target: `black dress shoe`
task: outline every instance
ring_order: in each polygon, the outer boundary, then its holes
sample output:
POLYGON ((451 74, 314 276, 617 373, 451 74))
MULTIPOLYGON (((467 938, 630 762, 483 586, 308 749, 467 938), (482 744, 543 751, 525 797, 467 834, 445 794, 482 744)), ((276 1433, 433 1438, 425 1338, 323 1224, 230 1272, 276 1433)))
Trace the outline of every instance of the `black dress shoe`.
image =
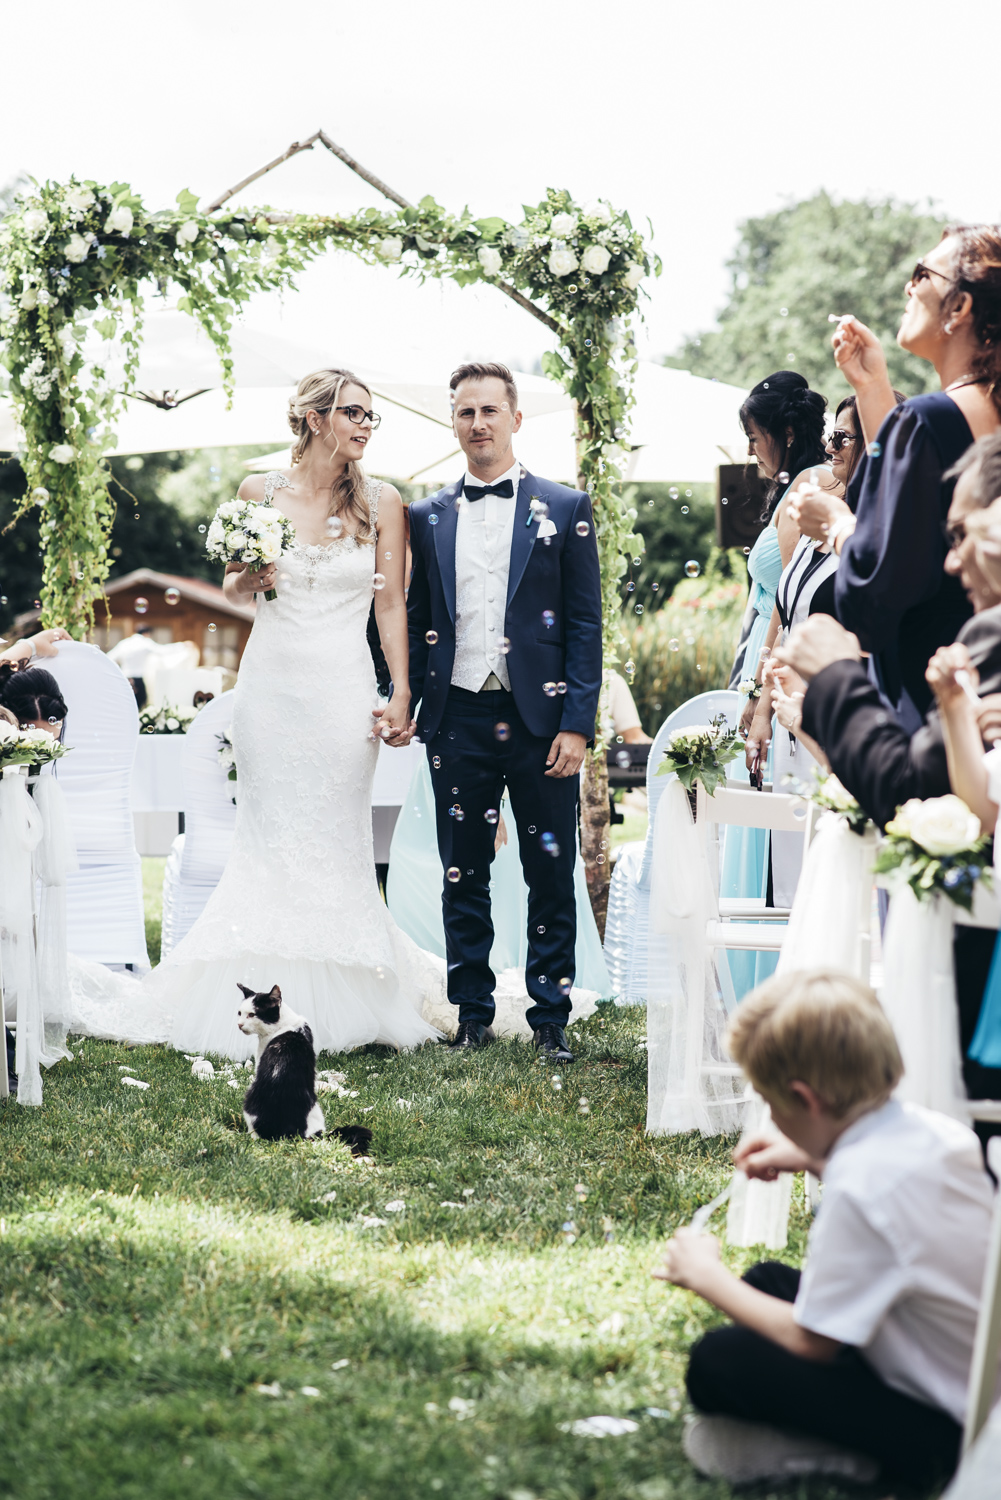
POLYGON ((460 1021, 454 1038, 450 1041, 449 1046, 453 1049, 478 1049, 486 1045, 494 1040, 494 1034, 491 1028, 474 1021, 460 1021))
POLYGON ((574 1063, 575 1059, 567 1044, 564 1029, 555 1023, 546 1023, 534 1030, 533 1037, 534 1044, 549 1062, 560 1064, 574 1063))

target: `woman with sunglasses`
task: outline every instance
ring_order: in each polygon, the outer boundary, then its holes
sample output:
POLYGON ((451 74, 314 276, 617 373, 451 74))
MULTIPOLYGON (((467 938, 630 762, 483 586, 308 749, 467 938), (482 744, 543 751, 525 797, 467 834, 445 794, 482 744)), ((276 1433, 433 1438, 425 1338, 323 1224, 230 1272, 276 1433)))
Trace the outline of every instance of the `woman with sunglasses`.
POLYGON ((882 348, 874 333, 851 316, 842 319, 833 338, 836 362, 857 393, 857 413, 868 448, 866 461, 855 471, 846 504, 810 493, 793 509, 803 532, 826 538, 843 559, 834 585, 837 617, 871 654, 874 680, 903 727, 912 732, 931 703, 924 669, 937 648, 954 640, 971 609, 957 579, 943 573, 946 545, 941 530, 955 483, 942 477, 973 441, 1001 427, 1001 227, 960 225, 947 228, 940 243, 916 265, 906 287, 907 303, 897 337, 900 346, 932 363, 941 381, 941 392, 911 398, 896 408, 882 348))

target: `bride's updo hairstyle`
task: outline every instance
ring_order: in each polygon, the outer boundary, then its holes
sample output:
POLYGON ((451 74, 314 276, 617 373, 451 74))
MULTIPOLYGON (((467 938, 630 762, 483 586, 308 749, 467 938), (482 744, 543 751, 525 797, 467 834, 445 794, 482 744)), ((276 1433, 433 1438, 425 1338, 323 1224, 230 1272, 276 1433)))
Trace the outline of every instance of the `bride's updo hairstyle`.
POLYGON ((824 428, 827 403, 825 397, 809 388, 807 380, 797 372, 782 370, 772 374, 752 388, 740 409, 739 418, 745 433, 749 436, 748 421, 753 419, 758 428, 768 435, 782 455, 780 470, 790 476, 785 482, 774 478, 768 481, 766 520, 770 518, 789 481, 806 468, 823 466, 828 462, 824 446, 824 428))
POLYGON ((956 224, 945 228, 942 238, 952 242, 955 253, 954 267, 955 285, 944 298, 943 309, 946 314, 964 292, 971 296, 973 333, 979 346, 971 361, 970 374, 983 383, 997 410, 1001 413, 1001 226, 956 224))
MULTIPOLYGON (((301 461, 314 438, 307 419, 309 411, 315 411, 322 418, 327 418, 341 402, 341 394, 346 386, 357 386, 371 396, 368 386, 350 371, 332 368, 312 372, 301 379, 295 394, 289 401, 288 422, 294 436, 291 457, 293 467, 301 461)), ((332 486, 330 517, 352 516, 356 524, 355 537, 358 543, 374 543, 374 534, 367 496, 367 479, 359 462, 350 460, 332 486)))
POLYGON ((22 727, 40 721, 63 721, 67 715, 67 707, 56 679, 43 668, 33 667, 14 670, 10 662, 0 663, 0 704, 16 717, 22 727))

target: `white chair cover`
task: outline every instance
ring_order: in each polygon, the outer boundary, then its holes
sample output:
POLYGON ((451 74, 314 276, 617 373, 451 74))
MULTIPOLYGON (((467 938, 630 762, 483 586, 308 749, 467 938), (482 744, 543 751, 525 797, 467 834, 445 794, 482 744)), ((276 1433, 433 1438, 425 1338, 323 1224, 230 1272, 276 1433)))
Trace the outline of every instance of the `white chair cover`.
POLYGON ((79 868, 66 879, 67 939, 70 952, 98 963, 148 969, 142 894, 141 863, 136 849, 131 809, 130 780, 138 736, 138 711, 132 690, 119 668, 96 647, 73 641, 60 644, 58 655, 42 663, 57 680, 68 707, 64 741, 74 751, 56 764, 55 775, 62 789, 79 868))
POLYGON ((22 1103, 41 1104, 40 1062, 42 1027, 38 990, 34 924, 34 883, 31 860, 42 835, 41 817, 27 790, 26 767, 5 767, 0 782, 0 981, 3 985, 4 1019, 17 1022, 16 1068, 19 1075, 19 1097, 22 1103))
POLYGON ((181 772, 185 833, 175 840, 164 872, 163 901, 162 958, 185 936, 199 916, 221 877, 232 847, 236 810, 233 797, 238 794, 238 783, 230 781, 218 758, 221 736, 229 733, 232 720, 234 692, 230 691, 210 702, 200 712, 182 741, 181 772))
POLYGON ((648 828, 641 859, 623 864, 621 855, 613 872, 609 903, 616 916, 615 946, 629 955, 612 986, 618 989, 618 1004, 646 1004, 648 995, 648 936, 655 825, 658 803, 671 777, 656 774, 670 735, 678 729, 707 723, 710 718, 722 713, 732 725, 736 724, 743 700, 736 691, 717 690, 698 695, 676 709, 664 722, 651 745, 647 768, 648 828), (627 882, 633 887, 628 893, 621 888, 627 882))

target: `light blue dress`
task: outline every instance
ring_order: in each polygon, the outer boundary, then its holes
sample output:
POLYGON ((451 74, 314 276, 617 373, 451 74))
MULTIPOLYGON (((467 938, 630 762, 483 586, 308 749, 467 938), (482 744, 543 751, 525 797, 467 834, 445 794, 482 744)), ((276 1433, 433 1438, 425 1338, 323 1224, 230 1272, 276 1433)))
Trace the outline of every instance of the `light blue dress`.
MULTIPOLYGON (((748 569, 752 584, 751 601, 755 616, 746 644, 739 678, 744 679, 754 674, 771 619, 777 590, 783 569, 776 525, 770 524, 760 533, 748 558, 748 569)), ((762 898, 766 895, 769 857, 769 834, 767 830, 727 826, 724 833, 720 862, 720 897, 762 898)), ((740 999, 775 971, 778 954, 733 951, 727 954, 736 1000, 740 999)), ((735 781, 749 781, 749 775, 741 757, 728 768, 728 777, 735 781)))
MULTIPOLYGON (((421 756, 396 824, 391 845, 386 893, 387 905, 398 926, 423 949, 445 958, 441 897, 443 874, 437 846, 434 799, 426 756, 421 756)), ((500 802, 509 842, 498 851, 491 868, 490 895, 495 937, 489 962, 496 975, 510 969, 524 969, 527 956, 527 919, 528 891, 521 868, 516 824, 506 794, 500 802)), ((574 874, 577 920, 575 988, 596 992, 600 998, 610 998, 613 993, 587 891, 584 864, 578 850, 574 874)))

